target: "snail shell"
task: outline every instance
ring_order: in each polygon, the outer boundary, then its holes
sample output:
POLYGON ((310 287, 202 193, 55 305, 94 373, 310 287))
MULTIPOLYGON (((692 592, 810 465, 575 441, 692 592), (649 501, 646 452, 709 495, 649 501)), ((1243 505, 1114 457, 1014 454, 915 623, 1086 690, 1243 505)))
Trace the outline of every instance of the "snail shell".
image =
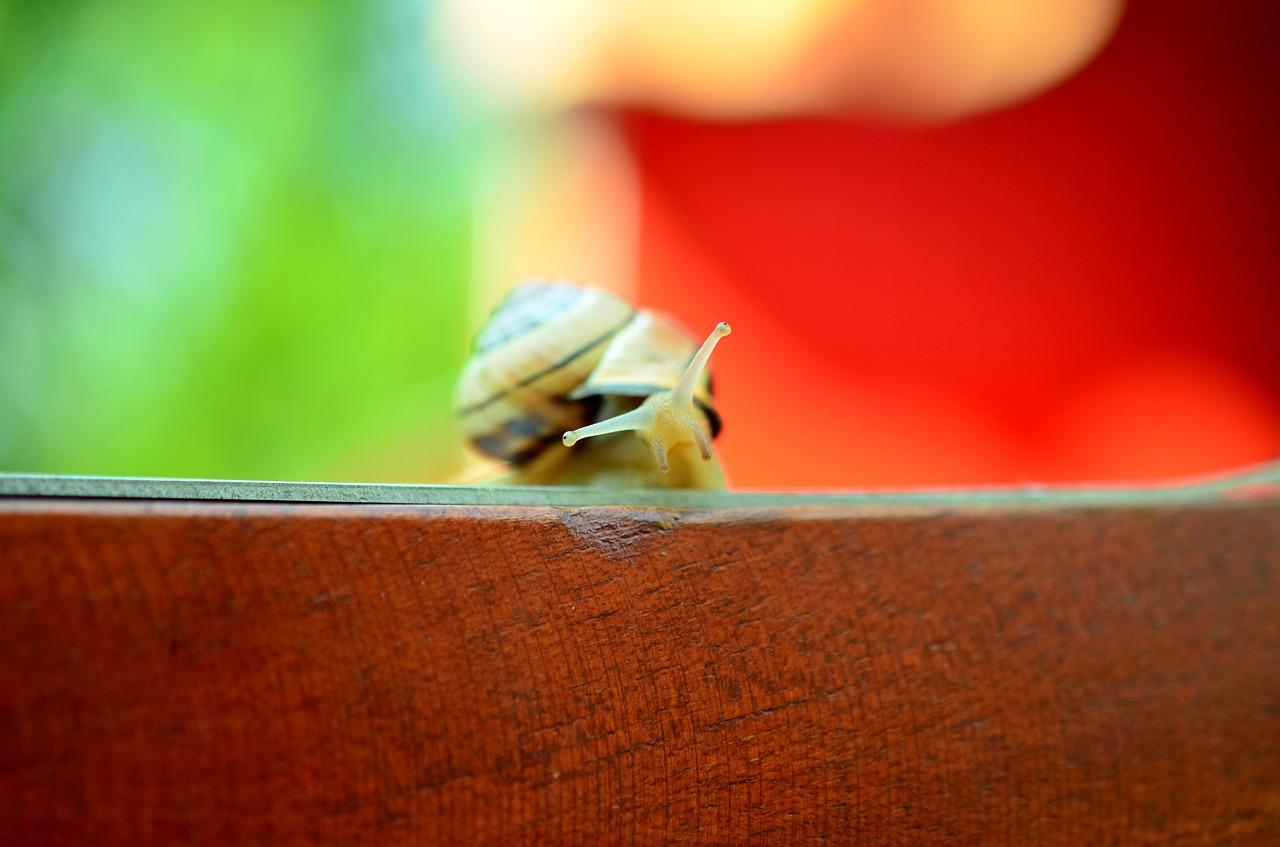
MULTIPOLYGON (((522 468, 549 450, 561 450, 562 434, 591 424, 604 409, 612 412, 674 387, 698 351, 698 343, 668 318, 638 309, 607 293, 562 282, 535 281, 521 284, 502 302, 478 334, 458 385, 457 404, 460 426, 465 437, 481 452, 522 468)), ((693 404, 703 415, 711 437, 719 433, 721 421, 714 408, 709 375, 703 371, 692 393, 693 404)))

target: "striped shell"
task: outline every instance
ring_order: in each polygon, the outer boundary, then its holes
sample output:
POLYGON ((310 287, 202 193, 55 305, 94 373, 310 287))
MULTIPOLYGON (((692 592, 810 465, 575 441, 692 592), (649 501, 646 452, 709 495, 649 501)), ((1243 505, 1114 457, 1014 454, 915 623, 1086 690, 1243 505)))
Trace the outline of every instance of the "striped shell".
MULTIPOLYGON (((460 377, 457 395, 458 416, 463 434, 483 453, 518 465, 529 461, 549 445, 559 442, 563 433, 593 422, 605 395, 641 398, 673 387, 699 347, 696 342, 669 319, 638 310, 615 296, 565 282, 523 282, 499 306, 475 338, 472 354, 460 377)), ((709 376, 704 376, 693 398, 711 425, 713 437, 722 424, 713 406, 709 376)))

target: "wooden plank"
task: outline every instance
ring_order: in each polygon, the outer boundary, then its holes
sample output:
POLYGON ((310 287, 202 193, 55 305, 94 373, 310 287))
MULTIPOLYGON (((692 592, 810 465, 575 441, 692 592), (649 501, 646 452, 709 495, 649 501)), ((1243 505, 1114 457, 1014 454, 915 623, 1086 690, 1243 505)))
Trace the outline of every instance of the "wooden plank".
POLYGON ((1267 489, 1254 499, 1021 508, 906 504, 714 509, 326 505, 0 498, 0 840, 4 843, 826 843, 1263 844, 1280 840, 1280 499, 1267 489))

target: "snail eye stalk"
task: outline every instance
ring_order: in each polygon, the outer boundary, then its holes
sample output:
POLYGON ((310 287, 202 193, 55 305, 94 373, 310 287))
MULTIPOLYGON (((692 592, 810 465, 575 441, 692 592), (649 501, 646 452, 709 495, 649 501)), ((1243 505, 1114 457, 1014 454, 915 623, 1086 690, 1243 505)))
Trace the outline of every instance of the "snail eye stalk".
POLYGON ((634 430, 649 443, 660 470, 666 473, 669 469, 668 454, 681 444, 692 443, 697 445, 705 461, 712 457, 708 424, 693 402, 694 392, 714 348, 719 340, 732 332, 729 324, 722 322, 717 325, 697 352, 674 387, 648 397, 640 407, 612 418, 567 432, 563 436, 563 443, 570 447, 583 438, 634 430))

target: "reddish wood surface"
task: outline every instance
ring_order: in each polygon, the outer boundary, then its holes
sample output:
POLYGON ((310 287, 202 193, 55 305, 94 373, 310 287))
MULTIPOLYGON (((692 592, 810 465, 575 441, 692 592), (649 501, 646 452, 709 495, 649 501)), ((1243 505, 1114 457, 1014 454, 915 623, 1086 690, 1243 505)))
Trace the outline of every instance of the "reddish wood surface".
POLYGON ((0 841, 4 843, 435 844, 499 843, 1266 844, 1280 840, 1280 502, 1108 509, 875 513, 857 509, 689 512, 592 509, 324 506, 0 500, 0 841))

